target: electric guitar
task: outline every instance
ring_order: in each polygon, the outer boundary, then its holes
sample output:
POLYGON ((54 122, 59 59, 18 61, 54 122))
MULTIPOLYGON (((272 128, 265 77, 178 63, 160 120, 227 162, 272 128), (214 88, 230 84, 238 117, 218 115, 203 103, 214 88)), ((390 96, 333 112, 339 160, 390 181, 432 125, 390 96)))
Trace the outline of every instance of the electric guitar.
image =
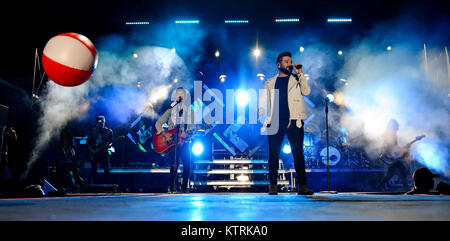
MULTIPOLYGON (((176 128, 175 128, 168 130, 164 130, 163 132, 170 134, 170 138, 165 138, 161 132, 158 136, 158 134, 153 135, 153 147, 156 153, 164 155, 167 154, 172 151, 175 146, 175 142, 174 138, 176 135, 176 128)), ((178 139, 178 146, 182 146, 185 142, 185 140, 190 138, 191 137, 196 133, 194 132, 201 132, 211 128, 212 127, 208 124, 205 128, 189 130, 187 131, 183 131, 179 128, 178 139), (185 137, 182 137, 183 132, 185 135, 185 137)))
POLYGON ((89 152, 90 155, 93 156, 98 153, 102 151, 108 151, 111 147, 112 149, 112 144, 117 141, 123 138, 125 138, 126 137, 122 135, 115 138, 110 142, 106 142, 92 148, 88 148, 89 152))
POLYGON ((390 165, 396 161, 396 160, 405 158, 408 151, 412 144, 418 141, 419 141, 425 137, 425 135, 420 135, 422 136, 417 136, 414 140, 410 142, 406 145, 403 147, 398 148, 390 153, 383 153, 379 155, 379 158, 386 164, 390 165))

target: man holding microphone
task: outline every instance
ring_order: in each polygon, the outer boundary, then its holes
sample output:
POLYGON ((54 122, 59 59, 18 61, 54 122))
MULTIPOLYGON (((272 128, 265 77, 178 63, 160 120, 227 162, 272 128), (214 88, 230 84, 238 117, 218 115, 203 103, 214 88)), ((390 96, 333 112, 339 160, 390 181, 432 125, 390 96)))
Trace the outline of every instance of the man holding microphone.
POLYGON ((302 71, 302 64, 292 65, 292 55, 288 52, 283 52, 278 55, 277 60, 277 66, 279 73, 265 82, 263 96, 259 99, 258 115, 262 117, 267 109, 267 118, 263 124, 262 133, 267 129, 269 149, 269 177, 270 181, 269 190, 269 195, 276 195, 278 192, 277 186, 279 155, 282 143, 286 134, 291 146, 298 183, 298 195, 312 195, 313 191, 308 188, 306 184, 305 161, 303 151, 304 130, 303 123, 307 116, 305 112, 304 105, 303 96, 308 96, 311 91, 309 84, 302 71), (278 105, 273 103, 278 101, 278 105), (291 72, 295 69, 295 73, 291 72))

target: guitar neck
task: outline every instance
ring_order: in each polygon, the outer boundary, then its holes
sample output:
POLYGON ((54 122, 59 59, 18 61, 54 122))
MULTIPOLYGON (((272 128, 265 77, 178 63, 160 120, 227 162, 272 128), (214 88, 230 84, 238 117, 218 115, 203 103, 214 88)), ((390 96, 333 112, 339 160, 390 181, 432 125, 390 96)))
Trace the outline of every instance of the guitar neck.
POLYGON ((422 139, 424 137, 420 137, 419 139, 419 137, 415 139, 406 145, 405 147, 409 147, 410 146, 416 142, 422 139))

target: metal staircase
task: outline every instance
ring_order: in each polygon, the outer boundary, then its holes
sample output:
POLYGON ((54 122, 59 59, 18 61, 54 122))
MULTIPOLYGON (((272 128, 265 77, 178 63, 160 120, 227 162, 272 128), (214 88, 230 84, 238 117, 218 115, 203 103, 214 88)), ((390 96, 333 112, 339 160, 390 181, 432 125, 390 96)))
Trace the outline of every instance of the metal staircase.
MULTIPOLYGON (((269 185, 268 177, 269 173, 267 160, 242 158, 235 158, 232 156, 228 159, 198 160, 193 161, 193 168, 190 185, 195 189, 198 189, 207 186, 211 187, 214 189, 225 188, 229 190, 232 188, 250 188, 258 186, 263 187, 269 185)), ((281 189, 288 190, 295 187, 294 174, 295 170, 292 169, 288 170, 284 169, 281 160, 280 160, 278 185, 281 185, 281 189)))

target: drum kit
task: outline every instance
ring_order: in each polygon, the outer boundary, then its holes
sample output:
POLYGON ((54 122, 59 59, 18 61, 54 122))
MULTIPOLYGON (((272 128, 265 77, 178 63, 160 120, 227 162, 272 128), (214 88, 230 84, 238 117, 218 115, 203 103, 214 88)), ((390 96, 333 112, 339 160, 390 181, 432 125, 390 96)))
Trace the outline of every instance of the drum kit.
MULTIPOLYGON (((350 168, 367 168, 371 166, 365 153, 362 143, 362 135, 351 136, 343 129, 338 133, 331 131, 329 134, 329 167, 350 168)), ((304 152, 306 168, 327 168, 327 156, 326 133, 325 131, 317 131, 317 128, 313 128, 305 126, 304 143, 304 152)))

